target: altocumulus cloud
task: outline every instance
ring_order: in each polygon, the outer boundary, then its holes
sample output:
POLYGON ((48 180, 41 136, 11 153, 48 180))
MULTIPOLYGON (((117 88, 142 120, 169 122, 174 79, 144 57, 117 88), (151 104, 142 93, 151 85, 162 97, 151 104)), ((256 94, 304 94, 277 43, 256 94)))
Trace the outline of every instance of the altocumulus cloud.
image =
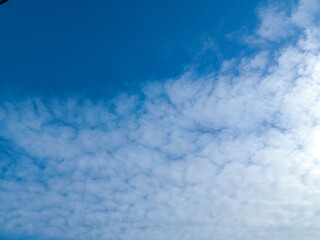
POLYGON ((191 240, 278 239, 320 239, 320 30, 317 17, 319 1, 302 0, 289 11, 282 11, 280 6, 271 6, 260 11, 261 23, 254 36, 249 38, 262 46, 278 44, 276 48, 266 48, 249 57, 226 61, 219 72, 201 76, 189 71, 177 78, 160 83, 151 83, 143 87, 140 95, 122 94, 114 99, 94 101, 78 98, 43 98, 31 97, 20 100, 2 100, 0 110, 1 161, 0 170, 0 231, 17 237, 32 236, 42 239, 143 239, 166 240, 187 239, 191 240), (273 27, 277 18, 282 22, 273 27))

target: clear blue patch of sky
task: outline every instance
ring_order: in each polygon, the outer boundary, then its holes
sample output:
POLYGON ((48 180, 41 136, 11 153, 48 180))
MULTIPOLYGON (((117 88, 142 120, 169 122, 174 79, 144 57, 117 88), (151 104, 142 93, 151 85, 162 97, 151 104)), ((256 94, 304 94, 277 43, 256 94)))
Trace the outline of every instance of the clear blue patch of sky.
POLYGON ((157 1, 141 0, 134 1, 124 0, 111 1, 103 0, 57 0, 53 1, 35 0, 11 0, 0 6, 0 87, 7 87, 21 89, 28 92, 55 93, 78 91, 86 91, 95 93, 112 92, 120 90, 129 90, 144 81, 165 79, 179 75, 187 65, 195 61, 204 69, 218 67, 222 58, 235 55, 241 50, 241 46, 227 39, 226 35, 244 27, 254 27, 257 20, 255 10, 259 2, 255 0, 231 0, 227 1, 209 0, 196 1, 166 0, 157 1), (195 58, 200 53, 205 39, 210 39, 214 43, 210 53, 201 55, 201 61, 195 58))

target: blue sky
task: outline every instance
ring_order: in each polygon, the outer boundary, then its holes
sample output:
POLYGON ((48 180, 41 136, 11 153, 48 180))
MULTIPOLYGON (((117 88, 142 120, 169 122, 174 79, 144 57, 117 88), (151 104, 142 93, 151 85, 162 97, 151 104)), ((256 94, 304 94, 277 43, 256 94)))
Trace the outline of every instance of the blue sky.
POLYGON ((1 94, 0 106, 0 239, 72 240, 76 239, 171 240, 181 239, 192 240, 246 240, 251 239, 318 240, 320 235, 320 22, 320 4, 318 0, 252 2, 234 1, 221 5, 219 1, 185 2, 147 2, 67 1, 26 1, 10 0, 0 7, 0 69, 1 94))
POLYGON ((243 27, 254 27, 256 1, 246 1, 245 6, 240 0, 233 0, 227 4, 216 1, 205 0, 200 2, 192 1, 83 1, 44 1, 34 0, 28 1, 16 0, 1 6, 1 45, 6 46, 1 49, 1 67, 2 77, 1 86, 9 86, 35 92, 40 91, 57 92, 90 90, 94 94, 98 92, 103 94, 112 88, 112 92, 124 88, 131 89, 139 83, 149 80, 161 80, 181 74, 185 66, 194 63, 196 54, 201 51, 204 39, 211 37, 215 42, 216 48, 206 60, 203 56, 200 62, 203 65, 218 66, 223 56, 233 54, 240 50, 234 46, 234 42, 227 40, 226 35, 243 27))

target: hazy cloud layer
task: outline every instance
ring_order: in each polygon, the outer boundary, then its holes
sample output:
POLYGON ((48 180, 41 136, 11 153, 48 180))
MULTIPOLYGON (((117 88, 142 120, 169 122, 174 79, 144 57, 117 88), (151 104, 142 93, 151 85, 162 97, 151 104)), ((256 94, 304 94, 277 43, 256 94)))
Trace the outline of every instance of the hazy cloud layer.
POLYGON ((221 71, 200 77, 189 71, 178 78, 144 86, 140 95, 123 94, 115 99, 94 101, 78 98, 39 98, 33 97, 17 100, 2 101, 0 108, 0 231, 19 236, 38 236, 43 239, 124 239, 185 240, 284 239, 320 239, 320 128, 320 30, 315 16, 317 1, 302 1, 289 13, 283 13, 275 7, 262 10, 262 22, 256 36, 273 40, 282 39, 288 36, 284 29, 299 27, 301 33, 292 41, 277 50, 264 50, 249 57, 225 62, 221 71), (271 28, 279 13, 284 25, 271 28))

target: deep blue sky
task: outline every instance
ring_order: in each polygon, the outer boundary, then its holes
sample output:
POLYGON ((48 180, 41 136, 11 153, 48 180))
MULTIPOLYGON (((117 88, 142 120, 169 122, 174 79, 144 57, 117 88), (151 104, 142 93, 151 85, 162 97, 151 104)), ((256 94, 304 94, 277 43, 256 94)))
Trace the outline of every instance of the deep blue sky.
POLYGON ((11 0, 1 6, 0 11, 0 39, 1 43, 0 54, 0 87, 18 88, 28 92, 42 92, 49 93, 77 91, 102 92, 129 89, 142 81, 159 80, 178 75, 187 65, 196 61, 195 57, 201 49, 205 39, 209 37, 213 39, 216 45, 213 52, 206 57, 201 57, 200 66, 205 68, 219 65, 220 57, 230 56, 239 50, 232 41, 228 41, 225 35, 247 26, 253 27, 256 20, 255 11, 257 1, 248 0, 244 2, 240 0, 230 0, 227 4, 217 0, 189 1, 125 1, 121 0, 117 1, 95 0, 91 1, 59 0, 52 1, 34 0, 11 0))

